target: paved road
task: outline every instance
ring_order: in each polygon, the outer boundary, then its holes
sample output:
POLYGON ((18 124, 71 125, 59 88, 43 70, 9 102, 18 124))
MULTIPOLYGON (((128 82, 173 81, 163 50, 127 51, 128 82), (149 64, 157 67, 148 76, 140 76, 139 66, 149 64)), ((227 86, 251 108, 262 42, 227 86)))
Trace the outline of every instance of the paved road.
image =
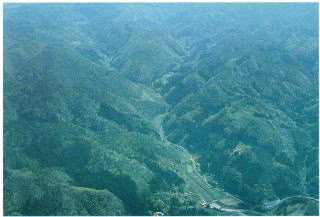
MULTIPOLYGON (((177 171, 177 173, 185 179, 188 186, 187 187, 192 195, 196 195, 200 199, 210 203, 210 202, 218 200, 216 203, 218 207, 222 207, 219 210, 232 213, 236 215, 245 215, 246 210, 238 209, 239 204, 244 203, 243 201, 236 197, 222 190, 215 188, 209 184, 205 178, 200 174, 196 167, 195 161, 187 150, 183 147, 179 145, 172 143, 167 140, 163 130, 162 124, 165 114, 161 114, 155 122, 155 123, 159 130, 159 134, 162 141, 167 143, 179 150, 183 156, 180 157, 184 160, 185 168, 186 169, 177 171)), ((280 200, 274 201, 266 205, 261 205, 261 208, 271 209, 280 204, 286 200, 293 198, 303 198, 312 200, 319 203, 318 199, 306 196, 300 195, 283 198, 280 200)))
MULTIPOLYGON (((194 171, 201 180, 205 183, 208 188, 211 188, 215 190, 216 191, 220 192, 222 194, 232 198, 239 203, 243 203, 243 201, 236 197, 228 193, 213 187, 213 186, 209 184, 205 178, 200 174, 196 168, 196 166, 195 161, 187 150, 183 147, 182 146, 171 143, 171 145, 175 146, 184 152, 192 162, 193 169, 194 171)), ((162 126, 161 127, 162 129, 162 126)))
POLYGON ((319 203, 319 199, 314 198, 312 197, 300 195, 294 195, 296 196, 291 196, 284 198, 283 199, 270 202, 268 205, 262 205, 262 207, 267 208, 272 208, 280 204, 286 200, 294 198, 302 198, 311 200, 315 202, 319 203))
POLYGON ((214 202, 212 201, 218 200, 216 203, 221 207, 220 210, 226 212, 230 212, 230 214, 239 215, 245 215, 241 210, 237 209, 238 205, 243 202, 241 200, 227 193, 217 189, 213 188, 207 181, 198 171, 196 167, 195 161, 187 150, 183 147, 179 145, 169 142, 166 138, 163 129, 162 125, 160 125, 159 130, 159 134, 162 141, 167 143, 176 148, 181 154, 182 163, 185 165, 183 170, 180 169, 176 171, 178 174, 186 180, 187 188, 192 194, 196 195, 203 200, 209 203, 214 202))

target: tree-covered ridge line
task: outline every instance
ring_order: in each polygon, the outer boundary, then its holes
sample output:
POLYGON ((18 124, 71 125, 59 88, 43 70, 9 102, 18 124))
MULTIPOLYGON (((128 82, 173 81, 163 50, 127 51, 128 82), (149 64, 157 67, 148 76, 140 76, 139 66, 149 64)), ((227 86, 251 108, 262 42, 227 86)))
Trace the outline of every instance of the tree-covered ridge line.
POLYGON ((249 215, 319 215, 318 202, 311 199, 319 197, 318 110, 318 4, 257 4, 251 3, 237 4, 47 4, 4 4, 4 215, 151 215, 155 212, 162 212, 166 215, 235 215, 242 213, 249 215), (229 206, 228 194, 238 197, 243 203, 229 206), (203 189, 204 180, 215 189, 222 189, 226 192, 203 189))

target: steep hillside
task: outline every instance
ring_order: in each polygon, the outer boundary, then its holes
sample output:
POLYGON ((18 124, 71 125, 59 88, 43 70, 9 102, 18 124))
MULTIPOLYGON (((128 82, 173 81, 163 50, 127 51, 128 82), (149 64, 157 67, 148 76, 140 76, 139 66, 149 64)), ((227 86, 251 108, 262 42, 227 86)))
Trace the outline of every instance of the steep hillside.
POLYGON ((318 215, 319 180, 318 131, 318 4, 247 4, 4 4, 4 215, 150 215, 154 212, 162 212, 166 215, 318 215), (202 204, 204 202, 211 204, 211 208, 202 204))
MULTIPOLYGON (((310 158, 314 159, 318 152, 318 99, 317 59, 317 38, 316 23, 307 23, 306 18, 317 12, 310 7, 304 6, 299 7, 291 6, 289 11, 284 12, 287 8, 278 8, 273 11, 265 10, 276 16, 267 18, 268 25, 260 22, 261 15, 257 15, 253 24, 258 24, 251 32, 244 32, 249 27, 243 24, 244 17, 238 22, 234 20, 222 36, 215 31, 219 28, 219 23, 213 31, 222 38, 215 39, 214 36, 204 40, 206 49, 199 49, 191 59, 191 64, 187 64, 187 73, 181 73, 161 87, 163 92, 169 86, 176 88, 167 90, 168 99, 177 93, 181 95, 177 98, 180 102, 172 110, 165 123, 164 128, 168 135, 169 140, 182 145, 200 156, 201 170, 206 173, 213 182, 239 196, 249 203, 260 203, 294 195, 310 195, 317 198, 318 194, 317 179, 318 161, 310 162, 310 158), (294 24, 282 17, 281 12, 285 13, 289 18, 294 13, 300 18, 299 22, 294 24), (290 34, 281 26, 290 23, 290 34), (312 54, 313 61, 304 61, 312 54), (284 23, 279 23, 279 18, 284 23)), ((209 29, 209 24, 201 20, 201 24, 209 29)), ((247 11, 252 9, 245 6, 241 10, 247 11)), ((225 23, 221 23, 221 29, 225 28, 225 23)), ((232 21, 232 16, 226 19, 232 21)), ((178 102, 172 100, 173 105, 178 102)), ((156 84, 162 83, 160 79, 156 84)))

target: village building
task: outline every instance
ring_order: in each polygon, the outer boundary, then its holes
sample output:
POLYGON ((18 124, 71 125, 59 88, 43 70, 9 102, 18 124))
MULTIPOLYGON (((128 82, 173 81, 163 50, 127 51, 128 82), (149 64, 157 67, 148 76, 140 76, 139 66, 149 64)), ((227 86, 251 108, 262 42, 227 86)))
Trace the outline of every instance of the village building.
POLYGON ((152 216, 164 216, 164 213, 162 212, 153 212, 152 216))

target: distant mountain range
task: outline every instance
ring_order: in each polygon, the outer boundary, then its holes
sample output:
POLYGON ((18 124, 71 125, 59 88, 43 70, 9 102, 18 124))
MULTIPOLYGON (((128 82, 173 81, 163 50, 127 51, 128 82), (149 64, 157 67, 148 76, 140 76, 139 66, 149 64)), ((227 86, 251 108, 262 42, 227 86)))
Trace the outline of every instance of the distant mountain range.
POLYGON ((319 155, 318 44, 318 4, 314 3, 224 3, 116 4, 112 3, 100 4, 5 4, 4 9, 4 215, 108 215, 319 215, 319 155))

